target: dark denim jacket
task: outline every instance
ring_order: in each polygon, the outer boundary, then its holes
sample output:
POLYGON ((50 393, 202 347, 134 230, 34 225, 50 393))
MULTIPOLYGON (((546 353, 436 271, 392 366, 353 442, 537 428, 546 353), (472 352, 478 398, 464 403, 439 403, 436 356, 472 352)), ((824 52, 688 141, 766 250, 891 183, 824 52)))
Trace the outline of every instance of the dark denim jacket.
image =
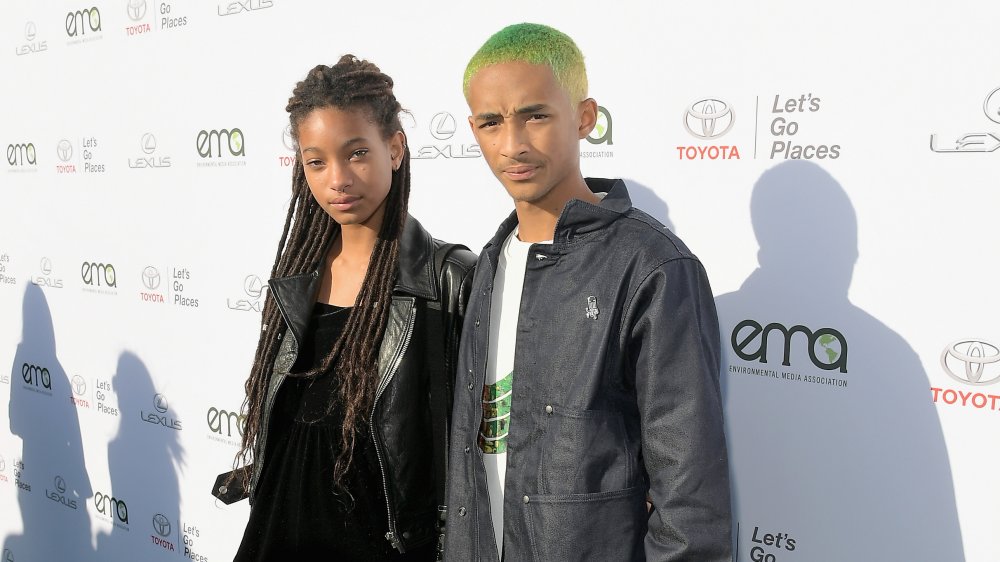
MULTIPOLYGON (((563 208, 551 244, 532 244, 529 254, 518 322, 504 505, 504 556, 508 562, 586 560, 609 562, 636 560, 719 562, 731 560, 731 515, 729 477, 719 381, 720 336, 712 292, 702 266, 681 241, 656 220, 633 207, 621 180, 587 179, 590 189, 608 194, 598 206, 574 199, 563 208), (646 508, 647 493, 655 506, 650 515, 646 508)), ((476 441, 482 416, 482 393, 487 359, 491 296, 499 251, 518 221, 512 214, 480 254, 462 336, 455 390, 449 475, 446 561, 497 561, 484 464, 476 441)))

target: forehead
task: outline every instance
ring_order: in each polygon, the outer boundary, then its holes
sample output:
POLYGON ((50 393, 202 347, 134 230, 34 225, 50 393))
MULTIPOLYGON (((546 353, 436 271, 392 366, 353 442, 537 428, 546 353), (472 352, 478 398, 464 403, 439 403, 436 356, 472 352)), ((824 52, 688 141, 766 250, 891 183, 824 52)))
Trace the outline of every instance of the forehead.
POLYGON ((570 105, 569 95, 559 83, 549 65, 518 62, 492 64, 480 70, 470 79, 468 102, 474 114, 486 111, 508 111, 520 106, 538 104, 543 104, 554 107, 570 105))
POLYGON ((335 140, 360 137, 365 138, 376 138, 380 136, 377 125, 369 118, 366 112, 360 109, 343 109, 332 107, 324 107, 315 109, 304 116, 298 124, 297 131, 301 143, 307 138, 315 142, 320 142, 324 139, 335 140))

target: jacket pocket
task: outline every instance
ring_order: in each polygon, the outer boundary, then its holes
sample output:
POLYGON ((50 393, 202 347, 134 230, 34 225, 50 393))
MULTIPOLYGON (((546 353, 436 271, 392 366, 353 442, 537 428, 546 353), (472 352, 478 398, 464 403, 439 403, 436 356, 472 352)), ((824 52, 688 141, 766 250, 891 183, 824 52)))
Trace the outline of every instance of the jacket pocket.
POLYGON ((585 494, 528 496, 524 505, 526 522, 530 537, 533 559, 539 562, 571 560, 577 561, 624 562, 644 560, 644 541, 648 516, 645 505, 646 489, 643 485, 622 490, 585 494))
POLYGON ((620 412, 601 410, 574 410, 554 406, 548 417, 549 426, 541 448, 538 475, 538 491, 542 494, 583 494, 625 489, 637 484, 635 461, 629 449, 623 420, 620 412))

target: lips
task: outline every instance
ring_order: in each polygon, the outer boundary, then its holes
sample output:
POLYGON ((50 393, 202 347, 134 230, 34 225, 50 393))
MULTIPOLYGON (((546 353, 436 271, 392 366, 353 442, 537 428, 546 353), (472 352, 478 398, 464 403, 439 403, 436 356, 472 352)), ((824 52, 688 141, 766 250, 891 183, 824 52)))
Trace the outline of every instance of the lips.
POLYGON ((360 200, 359 196, 345 195, 333 199, 327 202, 330 206, 338 210, 348 210, 360 200))
POLYGON ((537 172, 539 166, 531 165, 518 165, 514 166, 509 166, 503 169, 503 173, 512 180, 521 181, 532 178, 537 172))

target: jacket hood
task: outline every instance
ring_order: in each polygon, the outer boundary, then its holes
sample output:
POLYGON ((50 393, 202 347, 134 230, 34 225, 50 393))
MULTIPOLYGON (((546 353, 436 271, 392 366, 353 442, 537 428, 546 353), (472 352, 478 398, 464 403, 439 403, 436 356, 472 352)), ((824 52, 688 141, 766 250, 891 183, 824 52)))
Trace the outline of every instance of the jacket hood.
MULTIPOLYGON (((416 219, 408 214, 401 234, 397 278, 392 293, 414 296, 428 300, 438 300, 438 291, 433 261, 435 241, 416 219)), ((323 260, 312 265, 308 272, 284 277, 271 279, 268 283, 269 289, 289 330, 294 336, 297 342, 301 342, 308 328, 309 318, 315 302, 321 280, 320 270, 323 260)))

